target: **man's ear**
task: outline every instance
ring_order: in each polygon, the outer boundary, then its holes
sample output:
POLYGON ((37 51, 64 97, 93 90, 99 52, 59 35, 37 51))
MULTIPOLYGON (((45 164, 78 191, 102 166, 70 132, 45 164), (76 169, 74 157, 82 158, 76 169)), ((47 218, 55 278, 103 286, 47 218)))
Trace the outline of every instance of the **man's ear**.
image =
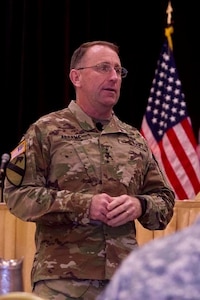
POLYGON ((80 73, 79 71, 75 69, 71 69, 69 75, 70 79, 74 86, 79 87, 80 85, 80 73))

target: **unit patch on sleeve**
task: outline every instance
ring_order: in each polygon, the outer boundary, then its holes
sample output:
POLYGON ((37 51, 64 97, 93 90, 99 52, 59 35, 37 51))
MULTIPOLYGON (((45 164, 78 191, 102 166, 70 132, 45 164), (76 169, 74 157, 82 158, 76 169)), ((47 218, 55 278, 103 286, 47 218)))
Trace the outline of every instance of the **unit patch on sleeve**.
POLYGON ((8 164, 6 170, 6 176, 9 182, 14 185, 16 186, 20 186, 21 184, 25 173, 26 161, 25 149, 26 149, 25 145, 25 141, 22 141, 11 153, 11 159, 8 164))

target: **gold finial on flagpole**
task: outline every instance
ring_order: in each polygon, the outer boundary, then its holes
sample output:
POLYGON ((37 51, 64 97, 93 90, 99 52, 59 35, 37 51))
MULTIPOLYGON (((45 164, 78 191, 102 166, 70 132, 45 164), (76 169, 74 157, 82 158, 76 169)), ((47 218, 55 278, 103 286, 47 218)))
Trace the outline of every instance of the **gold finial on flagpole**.
POLYGON ((172 21, 172 14, 173 10, 171 5, 171 1, 169 1, 168 4, 167 11, 166 9, 167 17, 167 25, 171 25, 172 21))
POLYGON ((173 45, 171 35, 173 33, 172 18, 172 14, 173 10, 171 5, 171 1, 169 1, 168 4, 168 6, 166 10, 167 16, 167 27, 165 29, 165 36, 166 36, 168 40, 168 44, 171 50, 173 50, 173 45))

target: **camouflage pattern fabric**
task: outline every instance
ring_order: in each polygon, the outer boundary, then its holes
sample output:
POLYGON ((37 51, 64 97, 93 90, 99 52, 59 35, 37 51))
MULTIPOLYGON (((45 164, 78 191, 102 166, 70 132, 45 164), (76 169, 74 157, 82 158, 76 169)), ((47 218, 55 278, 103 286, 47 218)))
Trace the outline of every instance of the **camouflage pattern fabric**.
POLYGON ((70 300, 74 299, 83 300, 94 300, 97 296, 99 294, 104 290, 108 282, 108 281, 86 280, 78 280, 66 279, 64 280, 47 280, 41 281, 35 284, 34 291, 33 291, 36 295, 40 295, 43 299, 54 300, 70 300))
POLYGON ((118 196, 124 194, 143 197, 147 202, 146 212, 139 218, 139 222, 145 227, 151 230, 165 229, 173 214, 174 201, 174 194, 147 145, 147 143, 137 129, 120 121, 114 114, 110 121, 101 132, 97 130, 92 119, 82 111, 75 101, 71 101, 68 108, 48 114, 42 117, 30 126, 19 144, 11 153, 11 159, 7 167, 4 192, 5 200, 10 212, 22 220, 36 223, 36 233, 35 237, 36 249, 32 272, 32 283, 43 280, 62 279, 66 278, 106 280, 111 278, 123 259, 137 246, 135 227, 134 222, 128 222, 122 226, 112 227, 90 220, 89 210, 92 197, 97 193, 107 193, 112 196, 118 196))
POLYGON ((155 239, 134 251, 127 257, 116 272, 110 282, 102 293, 94 299, 99 300, 142 300, 146 299, 151 300, 200 300, 200 241, 200 217, 194 224, 172 234, 159 239, 155 239))

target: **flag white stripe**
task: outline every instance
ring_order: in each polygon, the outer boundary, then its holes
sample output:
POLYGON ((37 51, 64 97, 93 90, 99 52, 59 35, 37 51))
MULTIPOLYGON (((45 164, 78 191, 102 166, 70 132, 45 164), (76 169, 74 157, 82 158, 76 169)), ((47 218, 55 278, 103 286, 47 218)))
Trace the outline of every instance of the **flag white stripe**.
MULTIPOLYGON (((174 150, 174 147, 167 135, 165 134, 162 141, 163 145, 164 151, 167 157, 179 180, 179 181, 188 197, 189 199, 195 195, 195 191, 193 187, 191 178, 187 174, 182 166, 182 162, 179 159, 174 150)), ((162 161, 160 148, 151 131, 144 115, 142 126, 143 130, 143 134, 156 158, 161 166, 165 174, 165 168, 162 161)), ((182 145, 186 153, 193 154, 194 150, 193 146, 190 142, 189 138, 185 134, 185 132, 180 123, 175 126, 174 130, 178 138, 184 137, 185 143, 182 145)), ((199 170, 199 163, 196 156, 192 155, 190 160, 192 165, 195 172, 199 170)), ((169 178, 166 173, 168 180, 173 187, 173 183, 169 178)), ((200 181, 200 172, 197 172, 197 175, 200 181)), ((176 195, 177 199, 179 197, 176 195)))

